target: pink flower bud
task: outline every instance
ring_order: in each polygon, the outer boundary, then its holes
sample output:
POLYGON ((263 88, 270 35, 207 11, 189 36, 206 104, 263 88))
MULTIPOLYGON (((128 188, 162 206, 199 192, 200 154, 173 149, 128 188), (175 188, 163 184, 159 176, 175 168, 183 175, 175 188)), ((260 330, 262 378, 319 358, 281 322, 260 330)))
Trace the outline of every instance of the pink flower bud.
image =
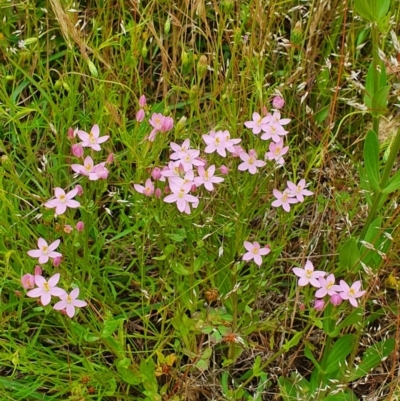
POLYGON ((250 149, 252 150, 249 150, 248 155, 251 157, 256 155, 256 151, 254 149, 250 149))
POLYGON ((207 164, 207 160, 203 158, 199 157, 197 157, 196 160, 198 160, 202 162, 203 164, 202 168, 203 167, 206 168, 207 164))
POLYGON ((26 274, 22 276, 21 280, 22 286, 26 289, 33 289, 35 285, 35 280, 33 275, 31 274, 26 274))
POLYGON ((78 223, 77 221, 76 228, 78 232, 82 232, 84 229, 84 223, 81 221, 79 221, 78 223))
POLYGON ((156 198, 160 198, 162 194, 162 192, 160 188, 157 188, 154 193, 154 195, 156 198))
POLYGON ((143 121, 145 117, 145 113, 144 109, 139 109, 136 114, 136 120, 137 122, 141 122, 143 121))
POLYGON ((339 294, 333 294, 330 299, 330 302, 335 306, 337 306, 341 304, 342 300, 342 299, 339 294))
POLYGON ((164 193, 167 194, 169 194, 171 191, 169 186, 166 186, 164 189, 164 193))
POLYGON ((54 267, 58 267, 61 263, 61 257, 56 257, 53 259, 53 263, 52 263, 54 267))
POLYGON ((191 188, 191 192, 195 192, 197 189, 197 188, 196 184, 192 184, 191 188))
POLYGON ((139 105, 141 108, 145 107, 147 102, 146 99, 145 95, 141 95, 139 99, 139 105))
POLYGON ((161 173, 161 169, 157 167, 156 167, 152 170, 151 175, 151 176, 155 182, 156 181, 158 180, 162 177, 161 173))
POLYGON ((266 106, 263 106, 261 110, 261 113, 263 116, 267 116, 268 112, 268 110, 266 106))
POLYGON ((80 196, 83 194, 83 189, 81 185, 79 184, 75 186, 76 189, 77 187, 78 191, 77 195, 80 196))
POLYGON ((36 265, 34 269, 34 274, 37 275, 42 275, 42 270, 41 266, 37 265, 36 265))
POLYGON ((69 139, 72 139, 70 140, 74 139, 75 135, 75 133, 73 129, 74 128, 69 127, 68 129, 68 133, 67 134, 69 139))
POLYGON ((83 147, 79 144, 75 144, 71 146, 71 151, 74 156, 79 158, 83 156, 84 152, 83 147))
POLYGON ((73 231, 73 227, 69 225, 65 225, 63 229, 64 232, 68 234, 69 234, 73 231))
POLYGON ((184 167, 182 163, 180 163, 178 168, 179 174, 179 175, 183 175, 185 172, 184 167))
POLYGON ((299 310, 302 312, 306 311, 305 310, 305 305, 302 303, 300 303, 299 306, 299 310))
POLYGON ((222 166, 221 165, 219 169, 221 173, 221 174, 226 175, 229 173, 229 168, 227 166, 223 165, 222 166))
POLYGON ((18 290, 17 290, 13 293, 15 293, 15 296, 20 298, 21 296, 22 298, 22 293, 18 290))
POLYGON ((314 302, 314 309, 318 311, 324 310, 323 309, 325 305, 325 304, 324 300, 320 299, 316 299, 314 302))
POLYGON ((112 153, 110 153, 107 158, 106 163, 108 164, 112 164, 114 160, 114 154, 112 153))
POLYGON ((277 96, 273 98, 272 104, 275 109, 280 109, 284 107, 285 102, 283 98, 279 96, 277 96))

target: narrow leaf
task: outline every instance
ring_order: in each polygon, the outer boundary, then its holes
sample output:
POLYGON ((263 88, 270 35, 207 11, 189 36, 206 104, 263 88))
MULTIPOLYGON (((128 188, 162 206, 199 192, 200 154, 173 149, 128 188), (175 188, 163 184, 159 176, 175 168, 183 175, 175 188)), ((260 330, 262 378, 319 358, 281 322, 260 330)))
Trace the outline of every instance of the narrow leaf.
POLYGON ((388 194, 400 189, 400 170, 399 170, 389 179, 388 184, 382 191, 383 193, 388 194))
POLYGON ((366 136, 364 144, 364 157, 365 169, 367 177, 372 189, 378 192, 380 188, 379 185, 380 178, 379 165, 379 150, 380 150, 378 138, 376 134, 373 130, 369 130, 366 136))

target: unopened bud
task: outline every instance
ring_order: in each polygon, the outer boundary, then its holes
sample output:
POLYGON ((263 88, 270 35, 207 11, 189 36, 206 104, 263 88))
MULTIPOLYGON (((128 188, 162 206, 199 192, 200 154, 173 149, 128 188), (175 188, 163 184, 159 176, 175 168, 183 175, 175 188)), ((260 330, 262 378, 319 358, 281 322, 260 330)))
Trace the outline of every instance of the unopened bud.
POLYGON ((74 139, 75 137, 75 133, 73 129, 74 128, 69 127, 68 129, 68 133, 67 134, 69 139, 74 139))
POLYGON ((83 156, 84 152, 83 147, 79 144, 75 144, 71 146, 71 151, 74 156, 79 158, 83 156))
POLYGON ((139 99, 139 105, 142 109, 143 108, 146 106, 147 101, 145 95, 142 94, 139 99))
POLYGON ((78 184, 74 187, 78 189, 77 195, 80 196, 83 194, 83 189, 81 185, 79 184, 78 184))
POLYGON ((145 117, 145 113, 144 108, 143 110, 142 108, 138 110, 135 117, 137 122, 141 122, 143 121, 145 117))
POLYGON ((114 154, 112 153, 110 153, 107 158, 106 163, 108 164, 112 164, 114 160, 114 154))
POLYGON ((161 173, 161 169, 157 167, 156 167, 152 170, 151 175, 151 176, 155 182, 156 181, 158 180, 162 177, 161 173))
POLYGON ((41 266, 37 265, 36 265, 34 269, 34 274, 37 275, 42 275, 42 270, 41 266))
POLYGON ((31 274, 26 274, 22 276, 21 281, 23 288, 28 289, 33 289, 35 285, 35 280, 33 275, 31 274))
POLYGON ((324 300, 320 299, 316 299, 314 302, 314 309, 318 311, 324 310, 323 309, 325 305, 325 304, 324 300))
POLYGON ((160 188, 157 188, 154 193, 154 195, 156 198, 160 198, 162 194, 162 192, 160 188))
POLYGON ((80 222, 77 222, 76 227, 76 229, 78 232, 82 232, 84 229, 84 223, 82 221, 78 221, 80 222))
POLYGON ((144 44, 141 50, 141 54, 143 58, 146 58, 148 53, 148 49, 145 43, 144 44))
POLYGON ((207 62, 208 64, 207 56, 203 55, 202 55, 199 60, 197 66, 197 73, 198 77, 200 80, 203 79, 207 71, 207 62))
POLYGON ((171 26, 171 22, 169 16, 168 16, 165 22, 164 27, 164 32, 166 36, 169 34, 171 26))
POLYGON ((69 234, 73 231, 73 227, 69 225, 65 225, 63 229, 64 232, 68 234, 69 234))
POLYGON ((53 260, 53 265, 54 267, 58 267, 61 263, 61 257, 55 257, 53 260))
POLYGON ((284 107, 285 102, 283 98, 279 96, 277 96, 273 98, 272 104, 275 109, 280 109, 284 107))
POLYGON ((221 173, 221 174, 226 175, 229 173, 229 168, 227 166, 223 165, 222 166, 221 165, 219 169, 221 173))
POLYGON ((92 75, 92 76, 97 77, 98 77, 98 71, 94 63, 90 60, 87 61, 89 69, 92 75))

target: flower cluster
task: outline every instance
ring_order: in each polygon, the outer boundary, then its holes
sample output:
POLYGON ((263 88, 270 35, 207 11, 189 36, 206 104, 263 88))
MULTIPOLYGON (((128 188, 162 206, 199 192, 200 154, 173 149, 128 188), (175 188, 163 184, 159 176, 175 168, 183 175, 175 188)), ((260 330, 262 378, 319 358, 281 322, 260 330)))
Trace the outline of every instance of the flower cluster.
MULTIPOLYGON (((79 288, 73 289, 70 294, 57 286, 60 279, 60 274, 58 273, 54 275, 47 281, 42 275, 42 270, 41 266, 35 266, 34 275, 28 273, 21 277, 22 286, 26 289, 30 289, 27 294, 28 297, 40 297, 40 301, 43 306, 49 305, 52 296, 58 296, 61 300, 54 305, 54 309, 64 311, 71 319, 75 313, 75 307, 83 307, 88 304, 84 301, 78 300, 79 288)), ((38 263, 43 264, 47 263, 49 259, 53 259, 53 265, 57 266, 61 263, 62 254, 54 250, 58 248, 61 240, 56 240, 49 245, 43 238, 38 238, 38 249, 27 251, 28 255, 34 258, 38 258, 38 263)))
POLYGON ((300 203, 304 201, 304 196, 308 196, 314 194, 306 188, 306 183, 304 179, 302 179, 296 184, 290 181, 287 181, 287 188, 282 192, 276 189, 273 190, 273 195, 275 196, 276 200, 272 202, 272 207, 278 207, 282 206, 282 207, 286 212, 290 212, 290 204, 300 203))
POLYGON ((87 302, 77 299, 79 295, 79 288, 73 289, 69 294, 63 289, 57 286, 60 279, 60 274, 57 273, 47 280, 40 274, 33 275, 29 274, 24 275, 21 280, 22 284, 25 289, 31 289, 27 292, 27 296, 33 298, 40 298, 40 303, 44 306, 50 304, 52 295, 61 298, 53 307, 55 310, 59 310, 67 314, 71 319, 75 314, 75 307, 79 308, 87 306, 87 302))
POLYGON ((299 277, 298 285, 302 287, 309 284, 318 289, 315 294, 316 300, 314 306, 317 310, 322 310, 325 304, 323 298, 328 295, 332 304, 336 306, 340 304, 344 300, 348 300, 352 306, 357 307, 358 305, 357 299, 366 293, 361 290, 361 281, 355 281, 350 287, 344 280, 340 280, 339 286, 335 284, 335 279, 334 274, 329 274, 326 278, 327 272, 315 270, 312 262, 308 260, 305 265, 304 269, 296 267, 292 269, 295 275, 299 277))

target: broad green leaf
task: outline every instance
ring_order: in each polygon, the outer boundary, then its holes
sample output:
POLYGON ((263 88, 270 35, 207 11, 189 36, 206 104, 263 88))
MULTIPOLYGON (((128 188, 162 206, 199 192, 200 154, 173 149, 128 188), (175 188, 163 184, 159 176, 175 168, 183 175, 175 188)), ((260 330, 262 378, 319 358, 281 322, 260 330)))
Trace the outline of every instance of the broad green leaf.
POLYGON ((360 253, 358 249, 356 239, 351 237, 342 247, 339 254, 339 262, 341 267, 347 271, 356 271, 355 268, 359 263, 360 259, 360 253))
POLYGON ((325 366, 323 366, 323 369, 326 374, 328 374, 340 369, 340 367, 345 365, 346 358, 350 353, 354 347, 354 342, 355 338, 353 334, 346 334, 337 340, 329 353, 325 366))
POLYGON ((362 321, 363 316, 363 312, 361 308, 354 308, 350 314, 338 325, 336 325, 334 330, 332 332, 326 333, 331 337, 335 337, 339 335, 343 329, 350 326, 355 325, 362 321))
POLYGON ((139 371, 137 367, 131 365, 131 360, 128 358, 123 358, 117 362, 117 370, 122 380, 131 385, 136 386, 142 382, 142 378, 139 371))
POLYGON ((191 272, 187 269, 180 263, 175 261, 174 261, 171 263, 171 267, 174 272, 180 275, 187 276, 191 275, 191 272))
POLYGON ((388 194, 400 189, 400 170, 399 170, 389 179, 388 184, 382 191, 383 193, 388 194))
POLYGON ((395 339, 391 338, 380 342, 372 346, 365 352, 363 356, 360 364, 355 368, 350 376, 349 381, 353 381, 358 379, 368 374, 370 370, 376 367, 383 361, 391 354, 395 347, 395 339))
POLYGON ((101 331, 101 336, 102 338, 106 338, 110 337, 113 333, 120 325, 125 319, 124 318, 120 318, 120 319, 111 320, 107 320, 104 322, 104 326, 102 332, 101 331))
POLYGON ((287 379, 281 376, 278 380, 279 384, 280 391, 280 395, 284 401, 291 401, 296 400, 298 399, 296 395, 297 391, 295 385, 287 379))
POLYGON ((389 91, 391 87, 390 84, 379 89, 374 95, 372 101, 372 109, 371 114, 374 116, 378 116, 384 114, 387 110, 387 103, 389 91))
POLYGON ((312 361, 314 365, 317 369, 317 370, 322 371, 322 369, 320 365, 316 359, 315 358, 307 342, 305 345, 304 353, 306 357, 312 361))
POLYGON ((369 1, 367 0, 355 0, 354 3, 354 7, 356 11, 361 17, 370 22, 374 22, 374 17, 370 8, 369 1))
POLYGON ((376 191, 379 191, 380 174, 379 169, 379 150, 380 150, 378 138, 376 134, 373 130, 369 130, 366 136, 364 143, 364 157, 365 169, 367 177, 372 189, 376 191))
POLYGON ((372 206, 371 191, 371 187, 366 174, 365 170, 360 164, 358 167, 358 171, 360 180, 360 184, 361 188, 365 191, 364 195, 368 205, 370 207, 372 206))
POLYGON ((390 0, 368 0, 369 4, 369 7, 372 13, 375 18, 375 21, 379 21, 384 17, 385 17, 389 10, 390 4, 390 0))
POLYGON ((303 332, 298 332, 288 341, 281 347, 286 351, 286 352, 290 350, 290 349, 298 344, 303 336, 303 332))

